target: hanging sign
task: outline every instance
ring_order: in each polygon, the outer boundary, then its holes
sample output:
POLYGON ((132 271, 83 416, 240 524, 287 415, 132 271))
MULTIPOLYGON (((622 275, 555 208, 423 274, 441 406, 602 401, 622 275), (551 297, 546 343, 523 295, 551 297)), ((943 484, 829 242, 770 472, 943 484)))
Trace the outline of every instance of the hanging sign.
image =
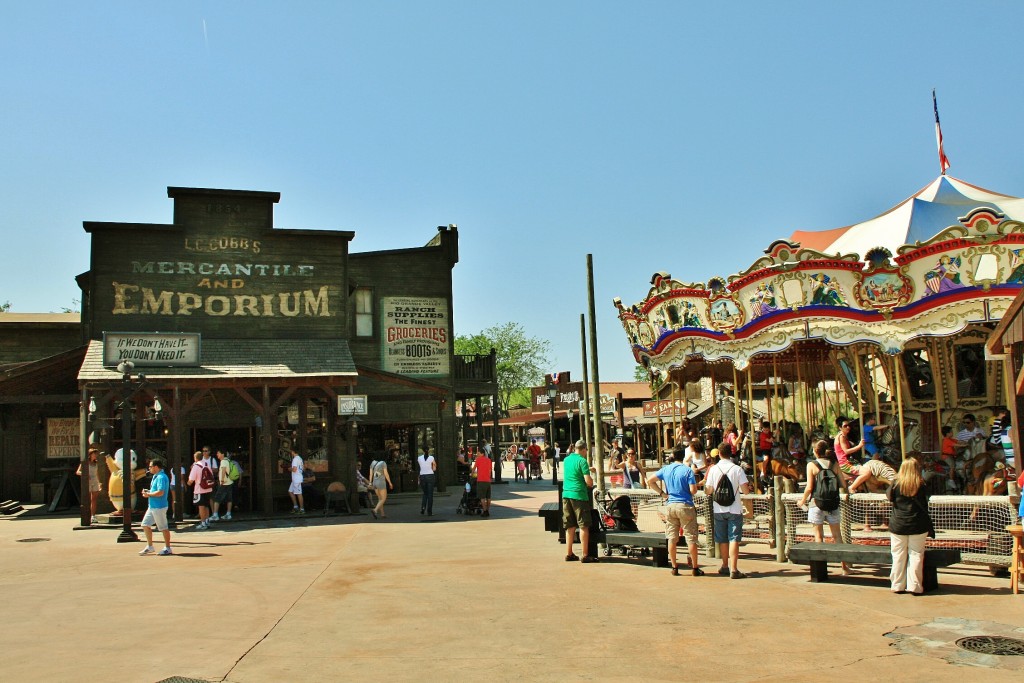
POLYGON ((127 333, 103 332, 103 366, 108 367, 115 367, 123 361, 132 361, 136 367, 192 367, 200 365, 200 333, 127 333))
POLYGON ((47 418, 46 425, 47 429, 46 436, 47 447, 46 457, 51 459, 64 458, 80 459, 80 425, 79 418, 47 418))

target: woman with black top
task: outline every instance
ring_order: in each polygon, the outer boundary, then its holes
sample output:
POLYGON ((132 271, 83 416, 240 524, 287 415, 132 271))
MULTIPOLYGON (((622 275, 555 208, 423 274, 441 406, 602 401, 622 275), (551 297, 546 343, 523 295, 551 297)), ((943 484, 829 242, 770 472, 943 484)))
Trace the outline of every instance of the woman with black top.
POLYGON ((920 462, 913 458, 906 458, 901 465, 895 483, 889 490, 887 495, 893 506, 889 524, 892 559, 891 579, 891 591, 898 594, 910 592, 916 595, 923 594, 923 564, 926 539, 934 531, 928 511, 928 489, 923 484, 920 462))

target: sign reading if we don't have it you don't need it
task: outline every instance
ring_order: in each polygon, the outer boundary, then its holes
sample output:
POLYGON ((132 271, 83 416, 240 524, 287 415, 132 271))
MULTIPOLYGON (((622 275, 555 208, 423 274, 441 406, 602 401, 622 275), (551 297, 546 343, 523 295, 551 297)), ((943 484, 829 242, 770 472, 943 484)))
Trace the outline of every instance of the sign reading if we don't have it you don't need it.
POLYGON ((165 367, 196 366, 200 365, 200 333, 120 333, 106 332, 103 337, 103 365, 107 367, 115 367, 123 361, 131 361, 138 367, 165 367))

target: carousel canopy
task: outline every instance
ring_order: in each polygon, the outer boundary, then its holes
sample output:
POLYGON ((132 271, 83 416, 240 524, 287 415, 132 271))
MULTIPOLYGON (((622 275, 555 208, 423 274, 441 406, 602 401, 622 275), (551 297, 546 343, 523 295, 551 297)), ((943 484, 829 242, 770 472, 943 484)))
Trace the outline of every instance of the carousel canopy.
POLYGON ((818 373, 815 365, 831 365, 813 357, 824 349, 868 343, 887 354, 899 354, 909 341, 925 337, 948 337, 962 333, 970 326, 993 327, 1024 284, 1024 200, 987 190, 944 175, 897 206, 869 221, 834 230, 795 233, 790 240, 775 240, 765 251, 765 255, 735 275, 686 284, 663 271, 653 274, 645 299, 627 306, 619 299, 613 300, 636 361, 653 373, 667 373, 675 378, 703 376, 729 381, 733 369, 753 371, 752 376, 790 376, 801 366, 811 382, 834 375, 833 368, 818 373))
POLYGON ((1001 212, 1008 218, 1020 220, 1024 219, 1024 200, 984 189, 949 176, 940 176, 906 200, 876 217, 860 223, 835 229, 816 231, 795 231, 789 241, 826 253, 855 253, 863 255, 872 247, 883 247, 895 254, 900 246, 926 241, 948 226, 958 224, 958 219, 974 207, 982 204, 1001 212))

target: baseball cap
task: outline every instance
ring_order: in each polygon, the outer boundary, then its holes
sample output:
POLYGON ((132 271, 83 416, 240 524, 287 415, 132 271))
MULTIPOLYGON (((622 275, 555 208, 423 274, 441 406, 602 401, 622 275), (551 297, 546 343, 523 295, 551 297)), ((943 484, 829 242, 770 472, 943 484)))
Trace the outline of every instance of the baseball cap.
POLYGON ((716 448, 712 448, 709 453, 709 457, 715 458, 719 457, 720 451, 716 448))

